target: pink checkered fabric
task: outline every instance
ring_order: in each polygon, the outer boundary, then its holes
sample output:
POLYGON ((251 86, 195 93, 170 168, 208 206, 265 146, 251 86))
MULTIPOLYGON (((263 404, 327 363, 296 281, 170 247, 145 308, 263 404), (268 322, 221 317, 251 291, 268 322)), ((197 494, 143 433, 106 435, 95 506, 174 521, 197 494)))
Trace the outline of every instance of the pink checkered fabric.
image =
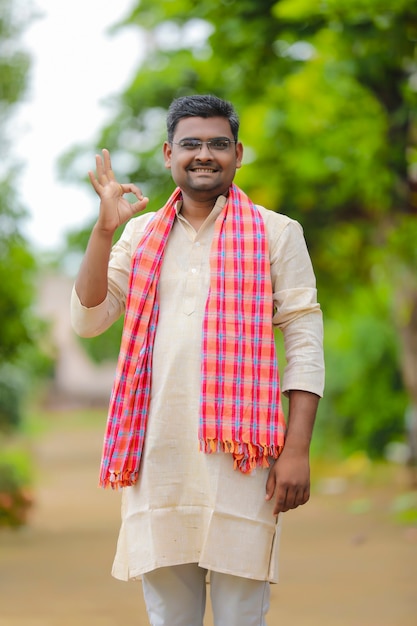
MULTIPOLYGON (((236 185, 232 185, 225 207, 217 219, 210 257, 210 286, 203 323, 201 397, 199 433, 199 448, 206 453, 221 451, 233 454, 235 467, 245 473, 258 466, 268 466, 268 457, 277 458, 284 446, 285 420, 281 407, 279 377, 272 322, 273 303, 268 246, 263 219, 255 205, 236 185)), ((146 432, 151 386, 152 351, 159 311, 157 288, 163 254, 176 215, 175 206, 181 195, 180 189, 176 189, 164 207, 155 214, 138 246, 132 264, 121 347, 115 380, 110 401, 109 414, 104 444, 100 476, 100 485, 115 488, 133 485, 137 479, 146 432)))

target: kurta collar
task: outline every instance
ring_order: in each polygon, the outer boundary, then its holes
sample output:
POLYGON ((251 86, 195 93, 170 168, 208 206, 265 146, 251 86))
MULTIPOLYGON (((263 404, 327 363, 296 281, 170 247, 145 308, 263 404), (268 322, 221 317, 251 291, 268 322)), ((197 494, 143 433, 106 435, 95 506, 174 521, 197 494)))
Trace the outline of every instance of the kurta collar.
MULTIPOLYGON (((215 221, 222 211, 225 206, 227 199, 227 197, 221 194, 217 199, 214 206, 212 210, 205 221, 205 224, 209 222, 215 221)), ((187 221, 181 214, 182 200, 181 200, 176 203, 175 211, 178 218, 187 221)))

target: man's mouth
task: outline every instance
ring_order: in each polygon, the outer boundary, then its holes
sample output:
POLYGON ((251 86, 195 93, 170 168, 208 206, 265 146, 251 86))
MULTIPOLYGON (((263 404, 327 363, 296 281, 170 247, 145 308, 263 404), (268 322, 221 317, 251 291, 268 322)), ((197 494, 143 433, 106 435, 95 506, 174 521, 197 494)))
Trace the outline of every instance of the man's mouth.
POLYGON ((197 168, 190 168, 190 171, 197 173, 209 174, 217 172, 217 170, 213 168, 205 168, 199 167, 197 168))

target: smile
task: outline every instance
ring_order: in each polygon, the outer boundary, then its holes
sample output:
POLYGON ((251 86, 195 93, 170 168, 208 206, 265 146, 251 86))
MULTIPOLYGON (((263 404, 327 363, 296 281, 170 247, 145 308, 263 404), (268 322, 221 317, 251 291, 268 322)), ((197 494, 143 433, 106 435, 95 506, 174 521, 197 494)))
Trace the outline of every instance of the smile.
POLYGON ((217 171, 217 170, 209 168, 194 168, 190 171, 192 171, 196 173, 213 173, 217 171))

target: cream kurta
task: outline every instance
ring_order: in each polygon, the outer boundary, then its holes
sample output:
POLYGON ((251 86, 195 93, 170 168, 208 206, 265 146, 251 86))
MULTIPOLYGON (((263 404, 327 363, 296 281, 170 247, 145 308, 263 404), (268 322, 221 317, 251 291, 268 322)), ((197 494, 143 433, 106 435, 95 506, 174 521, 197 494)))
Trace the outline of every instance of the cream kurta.
MULTIPOLYGON (((224 206, 225 198, 220 196, 214 209, 198 232, 178 213, 165 250, 159 285, 160 313, 153 354, 152 387, 147 431, 138 484, 122 491, 122 522, 112 574, 117 578, 127 580, 159 567, 194 562, 207 569, 260 580, 278 581, 277 565, 279 525, 272 513, 274 501, 265 502, 265 485, 269 470, 258 469, 248 476, 233 470, 233 458, 227 453, 205 454, 198 450, 198 431, 202 321, 209 287, 209 252, 214 230, 214 222, 224 206)), ((282 390, 299 389, 323 395, 322 315, 316 299, 315 279, 300 225, 287 217, 258 207, 266 225, 271 261, 271 271, 276 311, 273 321, 284 333, 287 365, 282 384, 282 390)), ((113 248, 109 269, 109 289, 107 299, 99 306, 89 309, 82 306, 74 290, 72 300, 73 327, 82 336, 93 336, 101 333, 124 312, 131 259, 151 215, 145 214, 131 220, 118 243, 113 248)))

